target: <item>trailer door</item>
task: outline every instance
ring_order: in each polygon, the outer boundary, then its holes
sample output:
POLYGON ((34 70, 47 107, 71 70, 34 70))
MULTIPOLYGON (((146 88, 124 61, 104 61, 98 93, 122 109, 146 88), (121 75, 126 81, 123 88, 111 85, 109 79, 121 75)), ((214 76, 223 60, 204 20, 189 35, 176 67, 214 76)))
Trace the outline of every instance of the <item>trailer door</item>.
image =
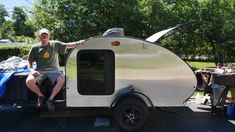
POLYGON ((110 50, 80 50, 77 54, 77 67, 78 71, 77 76, 77 88, 79 93, 83 95, 110 95, 114 92, 115 68, 114 70, 115 64, 115 59, 114 52, 110 50))

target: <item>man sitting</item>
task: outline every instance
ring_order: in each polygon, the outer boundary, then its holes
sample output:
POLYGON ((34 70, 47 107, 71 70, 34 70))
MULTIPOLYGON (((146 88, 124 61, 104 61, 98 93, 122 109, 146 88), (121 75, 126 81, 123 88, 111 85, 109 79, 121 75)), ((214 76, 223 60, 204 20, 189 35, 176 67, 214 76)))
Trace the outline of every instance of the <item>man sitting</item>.
POLYGON ((65 43, 58 41, 49 41, 50 36, 50 32, 46 29, 44 28, 39 31, 39 38, 41 42, 32 46, 31 51, 30 51, 28 60, 29 64, 30 71, 31 71, 26 80, 26 84, 29 89, 34 92, 38 96, 38 100, 36 105, 37 107, 41 107, 43 102, 45 99, 45 97, 40 90, 38 85, 36 85, 36 83, 41 84, 41 83, 46 77, 49 78, 53 85, 56 81, 56 84, 53 89, 49 98, 46 102, 47 102, 49 112, 50 111, 54 111, 55 107, 53 101, 54 98, 59 92, 62 88, 65 82, 65 78, 63 72, 59 71, 58 54, 61 53, 65 53, 67 47, 68 48, 73 48, 77 46, 78 44, 82 44, 86 41, 82 40, 75 42, 65 43), (32 63, 36 62, 37 66, 36 70, 32 69, 32 63))

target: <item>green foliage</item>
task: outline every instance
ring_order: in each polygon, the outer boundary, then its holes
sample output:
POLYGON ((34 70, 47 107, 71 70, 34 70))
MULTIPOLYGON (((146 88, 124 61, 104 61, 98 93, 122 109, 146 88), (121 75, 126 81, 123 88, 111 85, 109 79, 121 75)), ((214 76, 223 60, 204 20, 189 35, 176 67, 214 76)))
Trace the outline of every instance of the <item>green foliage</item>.
POLYGON ((6 16, 8 16, 8 14, 6 10, 3 5, 0 4, 0 38, 7 38, 9 34, 11 34, 10 30, 9 32, 8 29, 9 31, 9 25, 12 23, 6 22, 5 17, 6 16))
POLYGON ((14 21, 13 26, 15 33, 16 36, 26 36, 33 37, 34 35, 33 29, 29 22, 27 24, 28 18, 28 17, 26 13, 25 13, 21 7, 14 7, 12 18, 14 21))
POLYGON ((63 0, 59 1, 45 0, 39 0, 35 7, 34 12, 35 24, 38 28, 45 27, 52 31, 52 37, 55 39, 59 39, 66 42, 70 41, 74 41, 83 38, 87 38, 93 36, 101 35, 105 31, 110 28, 115 27, 122 27, 126 29, 126 35, 140 37, 144 34, 142 29, 146 27, 143 23, 144 19, 142 14, 138 10, 138 1, 122 0, 118 1, 114 0, 106 0, 102 1, 92 0, 86 1, 88 0, 63 0))
MULTIPOLYGON (((14 39, 17 37, 15 36, 21 36, 34 37, 34 27, 32 23, 33 22, 29 20, 27 15, 22 8, 23 7, 14 7, 13 13, 12 16, 12 20, 10 20, 6 21, 4 17, 8 15, 3 5, 0 5, 0 38, 8 38, 13 40, 14 41, 18 41, 18 39, 14 39)), ((27 40, 29 39, 22 39, 18 42, 22 42, 22 40, 27 40)), ((27 41, 25 42, 29 43, 27 41)))
POLYGON ((3 23, 6 21, 4 17, 7 16, 8 16, 8 14, 4 6, 5 5, 1 5, 0 3, 0 27, 2 24, 3 23))
POLYGON ((11 21, 7 21, 3 23, 2 22, 2 26, 0 26, 1 27, 0 30, 0 38, 11 38, 14 33, 13 27, 13 23, 11 21))
POLYGON ((26 36, 14 36, 12 39, 17 42, 25 42, 27 44, 32 44, 38 42, 38 40, 34 38, 26 36))
POLYGON ((28 54, 31 47, 31 45, 27 45, 25 46, 1 46, 0 49, 0 61, 5 60, 12 56, 17 56, 22 57, 28 54))
POLYGON ((200 6, 201 4, 200 16, 199 21, 198 21, 200 25, 199 30, 204 37, 204 38, 208 43, 212 47, 213 55, 217 58, 222 55, 226 58, 225 59, 231 58, 235 58, 233 52, 233 51, 235 47, 234 45, 235 41, 234 42, 235 36, 234 32, 235 30, 235 21, 234 19, 235 15, 235 10, 234 5, 235 7, 235 1, 219 0, 203 0, 205 1, 201 1, 200 6))
POLYGON ((195 26, 190 28, 186 30, 180 31, 180 35, 176 35, 169 38, 160 44, 168 48, 177 54, 181 56, 203 56, 211 58, 218 62, 218 57, 222 56, 227 60, 234 60, 235 58, 233 54, 235 40, 235 18, 234 20, 235 14, 235 1, 219 0, 180 0, 169 1, 167 0, 142 0, 141 3, 142 9, 148 19, 148 22, 151 27, 153 33, 160 30, 165 29, 176 24, 184 23, 191 20, 197 21, 196 22, 195 26))

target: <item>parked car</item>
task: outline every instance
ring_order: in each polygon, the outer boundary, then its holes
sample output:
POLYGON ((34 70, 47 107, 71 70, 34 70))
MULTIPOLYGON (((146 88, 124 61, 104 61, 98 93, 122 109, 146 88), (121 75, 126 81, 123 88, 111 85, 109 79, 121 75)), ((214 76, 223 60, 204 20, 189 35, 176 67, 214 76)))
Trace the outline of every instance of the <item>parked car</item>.
POLYGON ((1 38, 0 43, 11 43, 13 42, 9 39, 2 39, 1 38))

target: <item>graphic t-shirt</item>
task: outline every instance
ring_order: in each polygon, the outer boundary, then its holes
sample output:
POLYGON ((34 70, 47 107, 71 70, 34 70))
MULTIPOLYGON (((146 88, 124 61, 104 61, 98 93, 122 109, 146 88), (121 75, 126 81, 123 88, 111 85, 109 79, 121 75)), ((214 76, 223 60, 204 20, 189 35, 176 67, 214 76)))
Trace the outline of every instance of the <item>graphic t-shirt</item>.
POLYGON ((65 53, 66 49, 66 44, 62 42, 58 41, 49 41, 49 45, 45 46, 43 46, 39 43, 32 46, 29 56, 29 59, 27 59, 31 62, 36 62, 37 65, 37 69, 35 70, 40 70, 55 69, 55 70, 59 69, 59 65, 58 54, 61 54, 65 53))

